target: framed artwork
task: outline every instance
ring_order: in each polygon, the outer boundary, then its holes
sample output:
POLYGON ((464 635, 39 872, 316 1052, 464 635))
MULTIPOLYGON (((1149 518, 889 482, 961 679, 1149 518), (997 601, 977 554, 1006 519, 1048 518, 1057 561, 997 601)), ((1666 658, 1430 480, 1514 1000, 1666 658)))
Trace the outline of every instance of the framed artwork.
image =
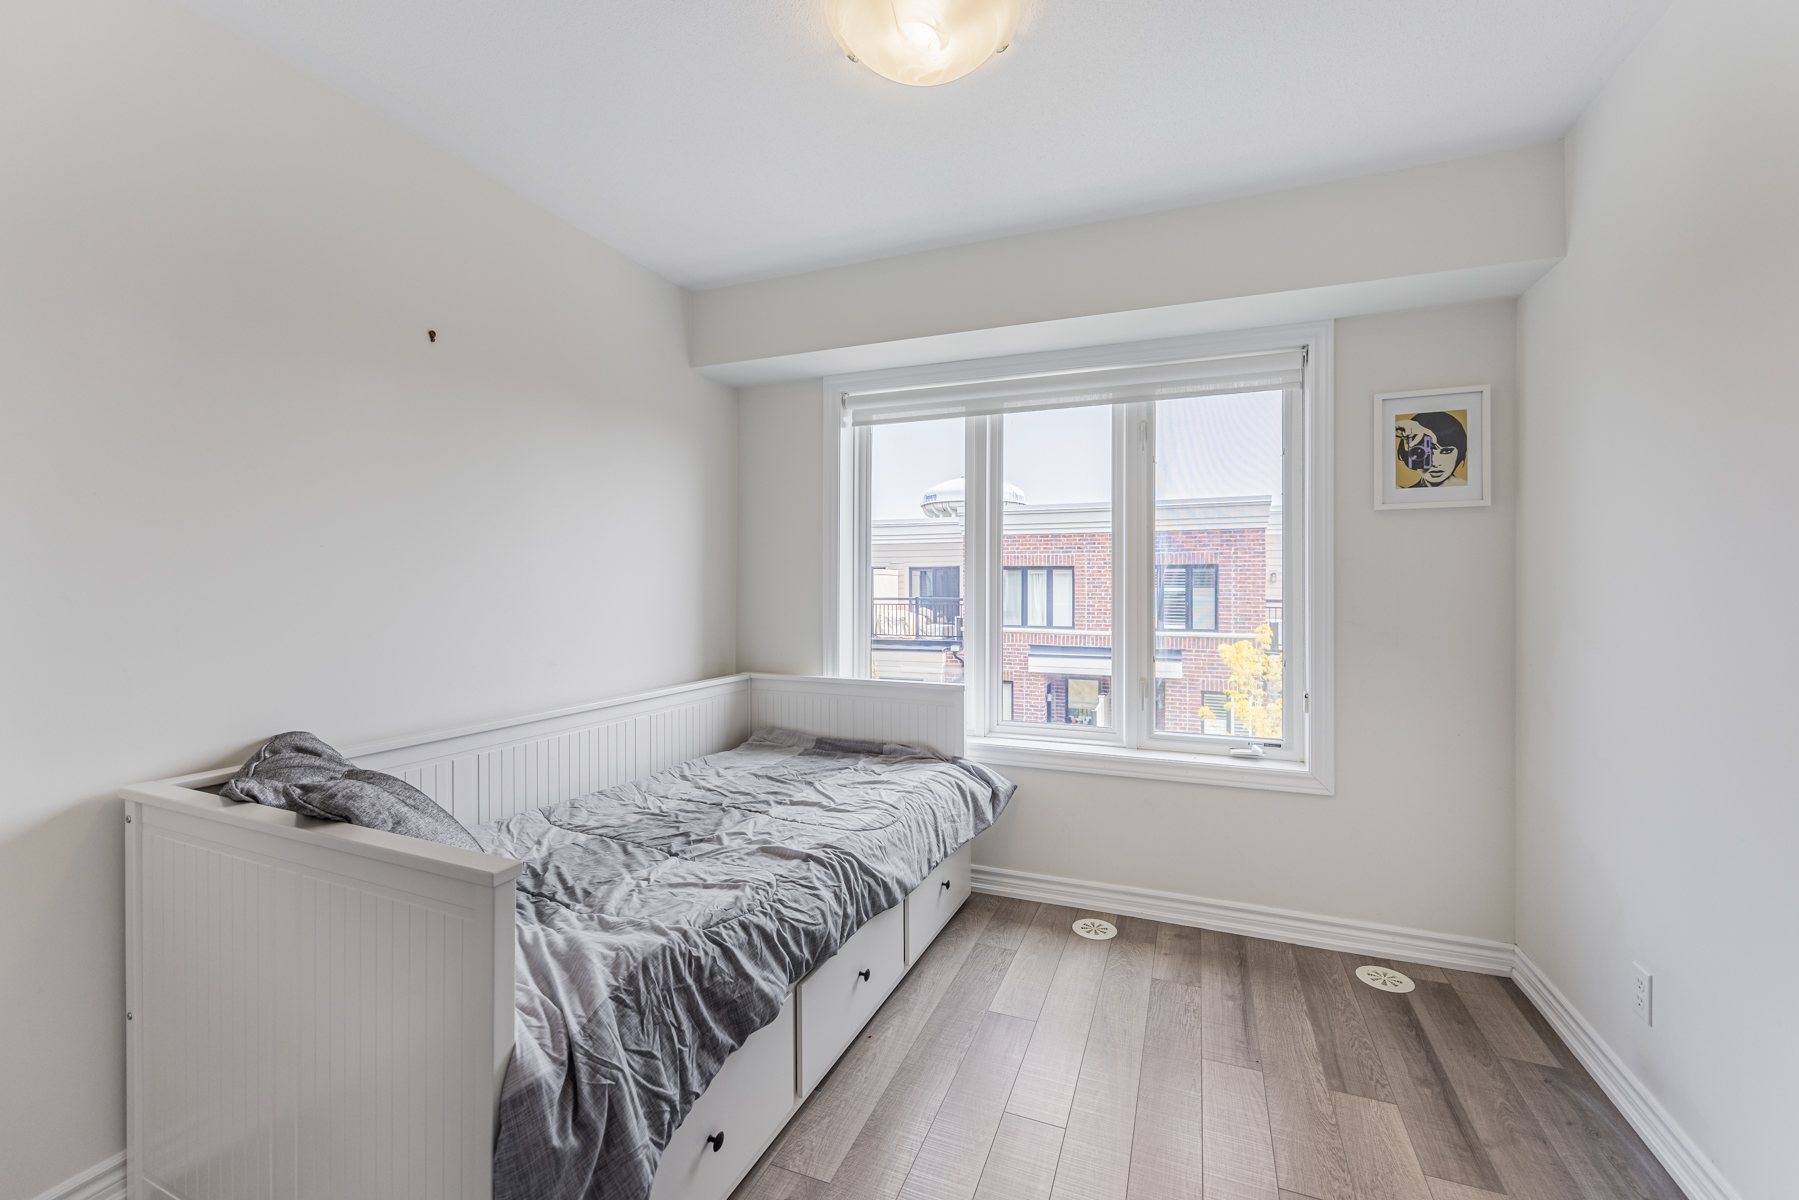
POLYGON ((1490 387, 1480 385, 1379 395, 1375 397, 1376 415, 1376 509, 1431 508, 1485 506, 1491 504, 1489 413, 1490 387))

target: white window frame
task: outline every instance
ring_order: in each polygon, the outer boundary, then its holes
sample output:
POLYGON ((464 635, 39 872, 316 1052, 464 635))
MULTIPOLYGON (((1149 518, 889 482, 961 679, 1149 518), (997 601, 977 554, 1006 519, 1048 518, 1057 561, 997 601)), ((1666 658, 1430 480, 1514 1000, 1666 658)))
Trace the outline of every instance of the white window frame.
POLYGON ((1113 727, 1057 727, 1052 735, 1000 720, 1001 497, 1001 416, 966 417, 964 619, 969 756, 985 763, 1323 795, 1334 795, 1333 616, 1333 323, 1322 322, 834 376, 823 380, 824 466, 824 670, 827 675, 866 676, 869 669, 871 428, 851 426, 843 402, 846 393, 1127 364, 1302 348, 1305 352, 1304 383, 1284 412, 1283 597, 1284 746, 1256 760, 1234 756, 1250 739, 1155 733, 1153 676, 1154 401, 1114 405, 1113 727))

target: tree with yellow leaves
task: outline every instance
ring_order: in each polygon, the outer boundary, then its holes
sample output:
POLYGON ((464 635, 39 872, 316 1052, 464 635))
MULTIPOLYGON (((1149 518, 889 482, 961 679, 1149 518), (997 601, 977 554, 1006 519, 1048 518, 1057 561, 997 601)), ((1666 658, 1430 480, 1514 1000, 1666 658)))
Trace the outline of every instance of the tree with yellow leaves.
MULTIPOLYGON (((1249 730, 1249 736, 1261 738, 1280 738, 1282 729, 1282 656, 1272 651, 1273 639, 1271 625, 1262 624, 1253 638, 1222 646, 1218 653, 1230 672, 1226 685, 1227 709, 1236 722, 1249 730)), ((1220 718, 1208 708, 1201 708, 1201 716, 1210 719, 1220 718)))

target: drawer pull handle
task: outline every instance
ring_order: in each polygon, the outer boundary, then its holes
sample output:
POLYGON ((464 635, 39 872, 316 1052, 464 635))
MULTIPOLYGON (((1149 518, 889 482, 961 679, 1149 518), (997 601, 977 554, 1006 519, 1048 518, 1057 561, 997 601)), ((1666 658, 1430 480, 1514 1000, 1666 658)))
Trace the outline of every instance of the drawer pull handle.
POLYGON ((866 968, 859 972, 859 978, 865 981, 871 980, 871 970, 866 968))
POLYGON ((724 1135, 722 1130, 712 1135, 709 1135, 705 1140, 711 1147, 714 1152, 721 1151, 724 1140, 724 1135))
POLYGON ((948 890, 951 886, 951 880, 944 880, 941 884, 942 888, 948 890))

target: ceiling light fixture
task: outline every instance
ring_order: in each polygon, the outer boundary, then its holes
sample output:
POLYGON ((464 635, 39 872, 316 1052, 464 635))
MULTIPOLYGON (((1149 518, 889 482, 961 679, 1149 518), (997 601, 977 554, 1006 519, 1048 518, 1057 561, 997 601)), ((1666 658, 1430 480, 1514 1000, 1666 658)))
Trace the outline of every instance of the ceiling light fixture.
POLYGON ((972 72, 996 54, 1006 50, 1019 20, 1020 0, 825 0, 828 25, 847 54, 889 80, 913 86, 928 86, 949 82, 972 72))

